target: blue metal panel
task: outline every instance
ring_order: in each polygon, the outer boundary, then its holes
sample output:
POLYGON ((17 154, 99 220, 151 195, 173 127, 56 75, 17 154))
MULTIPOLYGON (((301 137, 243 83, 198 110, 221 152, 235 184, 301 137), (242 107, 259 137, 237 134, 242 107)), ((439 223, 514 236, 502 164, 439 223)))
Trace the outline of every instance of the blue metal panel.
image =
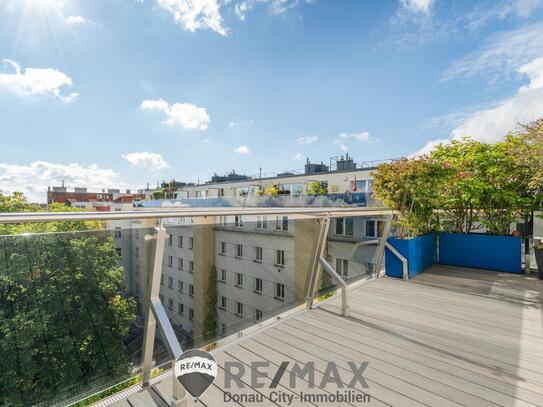
MULTIPOLYGON (((408 260, 408 270, 410 278, 430 267, 433 263, 435 250, 435 234, 429 234, 417 237, 405 239, 389 238, 388 242, 408 260)), ((385 268, 387 276, 403 278, 403 269, 402 262, 388 249, 385 250, 385 268)))
POLYGON ((484 269, 515 273, 521 273, 521 238, 510 236, 499 236, 483 234, 465 234, 441 233, 439 239, 439 245, 440 263, 443 264, 463 267, 484 269))

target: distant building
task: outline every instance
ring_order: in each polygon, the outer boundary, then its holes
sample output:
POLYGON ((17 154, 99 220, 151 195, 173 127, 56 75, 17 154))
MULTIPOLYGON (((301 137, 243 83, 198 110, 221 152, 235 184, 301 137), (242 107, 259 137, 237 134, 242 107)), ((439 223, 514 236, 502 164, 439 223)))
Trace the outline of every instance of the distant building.
POLYGON ((136 200, 141 200, 145 199, 145 194, 142 190, 137 193, 133 193, 128 189, 124 190, 111 188, 105 189, 91 189, 84 187, 67 187, 63 185, 61 186, 53 186, 48 187, 47 196, 47 204, 60 203, 72 207, 83 209, 90 211, 110 211, 110 207, 120 204, 131 203, 136 200))

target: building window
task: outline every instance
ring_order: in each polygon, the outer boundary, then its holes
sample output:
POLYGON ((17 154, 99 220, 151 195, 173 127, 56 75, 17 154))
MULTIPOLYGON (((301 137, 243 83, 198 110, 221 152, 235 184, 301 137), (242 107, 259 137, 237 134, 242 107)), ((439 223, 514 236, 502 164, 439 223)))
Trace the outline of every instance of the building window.
POLYGON ((243 316, 243 304, 240 302, 236 302, 236 315, 241 316, 239 317, 243 316))
POLYGON ((169 298, 168 301, 168 307, 170 311, 173 309, 173 299, 169 298))
POLYGON ((173 277, 168 277, 168 286, 171 290, 173 287, 173 277))
POLYGON ((256 228, 259 229, 267 229, 267 216, 263 216, 259 215, 257 217, 256 228))
POLYGON ((171 246, 172 246, 173 242, 173 236, 174 235, 170 234, 168 236, 168 245, 171 246))
POLYGON ((116 227, 114 231, 114 237, 116 238, 120 238, 122 234, 121 227, 116 227))
POLYGON ((263 289, 263 280, 260 278, 255 278, 255 292, 260 293, 262 293, 263 289))
POLYGON ((285 254, 284 250, 276 250, 276 265, 280 266, 284 266, 285 264, 285 254))
POLYGON ((191 237, 189 237, 189 249, 192 250, 194 246, 194 239, 191 237))
POLYGON ((336 235, 353 236, 353 218, 337 218, 336 221, 336 228, 335 233, 336 235))
POLYGON ((236 244, 236 257, 238 258, 242 258, 243 256, 243 246, 240 244, 236 244))
POLYGON ((194 263, 193 261, 189 261, 189 273, 193 273, 194 271, 194 263))
POLYGON ((222 255, 226 255, 226 242, 220 242, 220 249, 219 253, 222 255))
POLYGON ((139 239, 140 233, 139 229, 136 229, 135 232, 135 239, 139 239))
POLYGON ((183 315, 184 313, 184 305, 182 303, 178 303, 178 313, 179 315, 183 315))
POLYGON ((178 290, 181 294, 184 290, 184 282, 182 281, 178 281, 178 290))
POLYGON ((118 256, 122 256, 122 249, 120 247, 116 247, 115 249, 116 253, 118 256))
POLYGON ((182 258, 178 258, 177 260, 178 266, 177 266, 179 270, 183 270, 183 260, 182 258))
POLYGON ((183 246, 183 236, 178 236, 177 243, 178 247, 182 248, 183 246))
POLYGON ((378 237, 382 237, 384 229, 385 223, 384 221, 370 220, 366 220, 365 225, 365 237, 374 238, 378 237))
POLYGON ((276 230, 287 231, 288 229, 288 216, 277 216, 276 219, 276 224, 275 228, 276 230))
POLYGON ((240 215, 236 215, 235 218, 234 226, 238 228, 239 228, 243 227, 243 223, 242 216, 240 215))
POLYGON ((224 283, 226 283, 227 279, 226 274, 227 273, 225 269, 221 269, 221 276, 220 281, 224 283))
POLYGON ((173 265, 173 256, 169 255, 167 258, 167 263, 168 267, 172 267, 173 265))
POLYGON ((285 297, 285 288, 284 284, 279 283, 275 283, 276 288, 275 297, 279 299, 284 299, 285 297))
POLYGON ((242 287, 243 285, 243 274, 239 273, 236 273, 236 286, 238 287, 242 287))
POLYGON ((337 258, 336 261, 336 272, 341 276, 347 277, 348 275, 348 270, 349 262, 347 259, 343 259, 337 258))
POLYGON ((138 247, 136 247, 135 250, 135 256, 138 257, 139 257, 140 252, 140 248, 138 247))
POLYGON ((227 298, 225 296, 221 296, 221 300, 220 307, 222 310, 226 310, 227 304, 227 298))
POLYGON ((262 247, 255 247, 255 261, 260 262, 262 262, 262 247))
POLYGON ((262 320, 263 315, 263 311, 260 309, 255 309, 255 321, 257 321, 257 322, 262 320))
POLYGON ((226 226, 227 224, 227 217, 226 215, 222 215, 220 216, 219 216, 218 220, 218 224, 221 226, 226 226))
POLYGON ((194 293, 194 286, 191 284, 189 284, 189 296, 192 297, 193 297, 194 293))
POLYGON ((189 308, 189 319, 191 322, 194 318, 194 310, 191 308, 189 308))

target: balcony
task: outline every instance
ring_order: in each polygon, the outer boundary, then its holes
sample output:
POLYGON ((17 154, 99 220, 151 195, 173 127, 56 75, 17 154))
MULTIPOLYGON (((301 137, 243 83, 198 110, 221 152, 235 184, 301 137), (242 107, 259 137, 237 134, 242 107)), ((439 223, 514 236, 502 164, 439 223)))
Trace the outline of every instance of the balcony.
POLYGON ((159 405, 193 405, 181 386, 171 379, 171 365, 181 352, 193 348, 208 349, 219 364, 217 378, 199 400, 204 405, 255 405, 251 400, 261 400, 264 405, 288 405, 289 398, 305 394, 307 399, 292 399, 291 405, 327 405, 317 398, 348 392, 352 405, 408 405, 543 405, 543 361, 541 320, 543 284, 532 277, 436 265, 409 281, 383 278, 385 242, 390 233, 393 212, 378 208, 323 208, 174 208, 108 213, 33 213, 0 215, 0 227, 6 234, 0 238, 0 271, 2 295, 0 347, 3 353, 0 397, 4 404, 19 405, 159 405), (280 236, 254 231, 261 216, 289 216, 289 235, 280 236), (193 237, 195 250, 188 252, 168 244, 168 235, 193 237), (241 244, 248 254, 261 247, 261 262, 236 260, 233 244, 241 244), (181 258, 194 264, 192 275, 166 266, 168 257, 181 258), (233 220, 235 215, 243 216, 244 232, 224 230, 224 215, 233 220), (336 220, 349 218, 349 239, 334 239, 336 220), (369 239, 363 229, 370 220, 381 226, 375 238, 369 239), (236 362, 242 387, 230 381, 229 362, 236 362), (298 373, 296 366, 314 365, 314 378, 298 373), (354 381, 353 362, 363 373, 363 380, 354 381), (276 268, 277 250, 283 251, 284 267, 276 268), (222 256, 218 249, 223 241, 232 247, 222 256), (236 273, 242 274, 245 285, 236 288, 236 273), (295 388, 290 386, 291 376, 299 376, 295 388), (179 291, 180 281, 190 289, 179 291), (229 393, 240 399, 229 401, 229 393), (250 363, 262 362, 260 369, 250 363), (280 392, 286 399, 275 399, 280 392))

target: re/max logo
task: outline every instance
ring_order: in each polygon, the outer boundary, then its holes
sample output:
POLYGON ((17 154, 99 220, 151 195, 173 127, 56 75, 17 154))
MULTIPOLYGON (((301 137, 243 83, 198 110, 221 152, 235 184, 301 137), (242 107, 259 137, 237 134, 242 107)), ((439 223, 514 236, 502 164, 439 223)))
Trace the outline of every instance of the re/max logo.
MULTIPOLYGON (((224 388, 231 388, 233 383, 239 388, 244 388, 248 385, 253 388, 261 388, 265 387, 265 378, 273 378, 268 388, 276 388, 283 377, 289 366, 291 366, 290 370, 286 373, 289 377, 289 388, 296 388, 296 380, 301 379, 307 382, 310 388, 315 387, 316 383, 315 379, 317 371, 315 368, 315 362, 309 362, 304 364, 287 362, 289 361, 282 362, 273 375, 268 373, 270 366, 270 362, 264 361, 250 362, 250 383, 246 383, 245 373, 248 366, 238 361, 225 361, 224 366, 225 371, 224 380, 224 388)), ((368 366, 368 362, 358 363, 350 361, 348 363, 351 372, 342 374, 353 377, 346 381, 342 379, 340 372, 335 362, 328 362, 322 374, 322 378, 318 384, 318 388, 324 388, 332 383, 336 388, 353 388, 359 383, 364 389, 369 387, 363 376, 364 370, 368 366)))

